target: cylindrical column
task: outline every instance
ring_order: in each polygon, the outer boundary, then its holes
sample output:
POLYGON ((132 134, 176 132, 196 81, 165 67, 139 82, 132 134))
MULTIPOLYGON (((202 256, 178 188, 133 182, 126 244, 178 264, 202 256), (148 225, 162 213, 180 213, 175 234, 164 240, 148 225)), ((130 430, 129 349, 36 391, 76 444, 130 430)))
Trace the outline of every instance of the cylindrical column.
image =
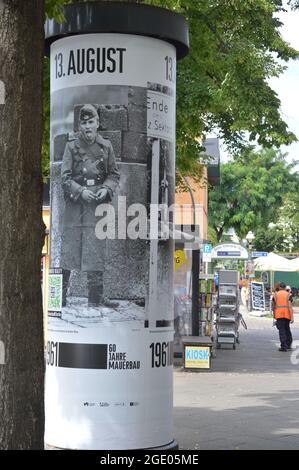
POLYGON ((167 10, 134 4, 98 3, 71 5, 65 8, 65 23, 46 22, 47 44, 50 48, 51 78, 51 266, 49 278, 49 305, 47 343, 46 407, 46 443, 60 448, 79 449, 136 449, 168 445, 173 441, 172 426, 173 258, 173 240, 161 235, 161 225, 174 201, 175 183, 175 80, 176 58, 185 56, 188 49, 188 31, 184 18, 167 10))

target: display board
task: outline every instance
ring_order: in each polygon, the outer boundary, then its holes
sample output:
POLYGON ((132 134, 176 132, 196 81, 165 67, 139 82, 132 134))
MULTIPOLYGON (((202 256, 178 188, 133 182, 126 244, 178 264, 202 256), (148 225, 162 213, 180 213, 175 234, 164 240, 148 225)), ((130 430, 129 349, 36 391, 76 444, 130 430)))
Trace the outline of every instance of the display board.
POLYGON ((265 310, 265 297, 264 284, 261 282, 251 282, 251 302, 252 310, 266 311, 265 310))

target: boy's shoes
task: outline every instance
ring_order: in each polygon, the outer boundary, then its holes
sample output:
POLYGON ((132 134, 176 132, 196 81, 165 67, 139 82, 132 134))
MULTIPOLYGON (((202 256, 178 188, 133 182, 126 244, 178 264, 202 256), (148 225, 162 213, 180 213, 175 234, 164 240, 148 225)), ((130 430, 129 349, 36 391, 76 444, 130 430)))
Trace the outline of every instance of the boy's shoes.
POLYGON ((285 348, 279 348, 278 351, 285 352, 289 351, 285 348))

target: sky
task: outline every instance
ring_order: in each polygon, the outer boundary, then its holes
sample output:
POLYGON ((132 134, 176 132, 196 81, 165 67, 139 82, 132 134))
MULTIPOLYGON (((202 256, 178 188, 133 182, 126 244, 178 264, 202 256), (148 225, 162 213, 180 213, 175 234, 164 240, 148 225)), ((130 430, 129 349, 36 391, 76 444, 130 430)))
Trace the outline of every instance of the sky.
MULTIPOLYGON (((293 60, 285 64, 287 66, 287 70, 277 78, 273 78, 269 80, 270 85, 277 93, 281 102, 281 114, 284 120, 288 125, 289 129, 296 135, 299 141, 299 59, 295 61, 293 60)), ((283 24, 280 30, 283 39, 296 49, 299 50, 299 11, 292 11, 289 9, 284 13, 280 13, 279 18, 283 24)), ((299 142, 287 146, 283 146, 281 151, 288 153, 288 161, 299 160, 299 142)), ((230 158, 224 145, 220 142, 221 157, 221 161, 224 162, 230 158)), ((299 165, 295 168, 298 172, 299 165)))
MULTIPOLYGON (((299 81, 299 60, 294 61, 289 61, 287 64, 287 70, 277 78, 270 79, 270 86, 277 92, 281 102, 281 113, 285 121, 288 125, 291 131, 294 132, 299 140, 299 99, 298 95, 299 81)), ((286 13, 281 13, 278 18, 285 24, 280 30, 283 38, 293 47, 299 51, 299 34, 298 30, 299 26, 299 11, 289 11, 286 13)), ((299 142, 283 148, 289 155, 288 160, 299 159, 299 142)))

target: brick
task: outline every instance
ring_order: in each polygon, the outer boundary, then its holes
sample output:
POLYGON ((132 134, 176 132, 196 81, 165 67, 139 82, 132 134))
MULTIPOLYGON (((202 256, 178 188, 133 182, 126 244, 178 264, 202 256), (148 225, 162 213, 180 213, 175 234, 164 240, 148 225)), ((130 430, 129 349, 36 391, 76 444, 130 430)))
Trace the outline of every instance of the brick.
POLYGON ((65 204, 63 191, 61 185, 61 162, 51 163, 51 175, 50 179, 51 185, 51 189, 50 193, 51 199, 51 222, 50 247, 51 267, 60 267, 61 241, 62 228, 63 218, 63 213, 65 204))
POLYGON ((146 204, 147 200, 147 170, 146 165, 142 164, 134 164, 119 162, 118 167, 121 175, 119 184, 118 195, 126 196, 128 205, 136 203, 146 204))
POLYGON ((144 134, 133 132, 123 132, 122 151, 122 161, 132 161, 146 163, 147 161, 148 148, 147 141, 147 136, 144 134))
POLYGON ((108 255, 109 263, 107 260, 104 281, 105 294, 112 298, 117 298, 130 300, 143 298, 147 296, 148 288, 149 245, 146 241, 140 240, 110 240, 108 246, 108 255))

